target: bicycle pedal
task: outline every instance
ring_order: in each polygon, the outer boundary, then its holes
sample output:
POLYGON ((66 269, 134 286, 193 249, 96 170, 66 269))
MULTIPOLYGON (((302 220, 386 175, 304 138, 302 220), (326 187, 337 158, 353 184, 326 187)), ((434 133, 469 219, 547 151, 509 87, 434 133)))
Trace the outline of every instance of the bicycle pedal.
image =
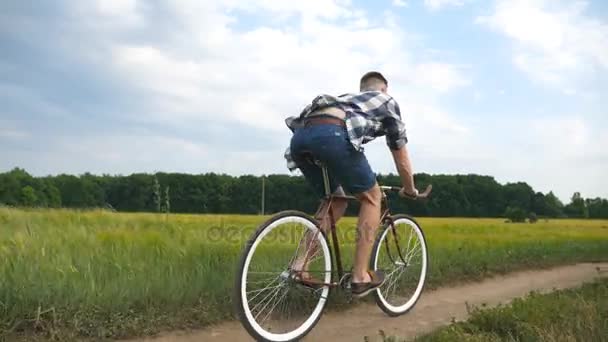
POLYGON ((351 273, 347 273, 340 279, 339 283, 342 288, 342 289, 350 291, 352 286, 351 285, 352 279, 352 275, 351 273))

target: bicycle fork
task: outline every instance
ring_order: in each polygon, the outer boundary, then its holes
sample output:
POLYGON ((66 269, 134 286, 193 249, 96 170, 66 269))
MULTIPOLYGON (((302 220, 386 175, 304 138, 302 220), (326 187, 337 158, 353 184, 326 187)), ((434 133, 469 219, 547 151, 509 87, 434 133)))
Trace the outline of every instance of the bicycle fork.
MULTIPOLYGON (((399 240, 397 231, 394 225, 392 218, 387 215, 388 211, 385 213, 383 221, 388 222, 391 228, 389 228, 392 232, 394 239, 395 248, 397 251, 398 256, 400 260, 395 260, 392 255, 390 251, 390 244, 387 239, 387 241, 385 244, 386 251, 389 258, 392 263, 397 266, 403 267, 407 267, 407 261, 405 260, 399 247, 399 240)), ((409 245, 409 240, 408 243, 409 245)))

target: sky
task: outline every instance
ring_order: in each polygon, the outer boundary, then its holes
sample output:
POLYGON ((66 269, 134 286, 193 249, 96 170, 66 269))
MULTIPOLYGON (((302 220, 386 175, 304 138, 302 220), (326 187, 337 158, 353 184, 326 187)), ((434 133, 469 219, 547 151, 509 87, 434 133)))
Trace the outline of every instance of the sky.
MULTIPOLYGON (((376 1, 338 0, 179 0, 107 0, 35 2, 4 0, 0 6, 0 173, 19 166, 36 176, 64 173, 126 174, 141 172, 227 173, 231 175, 289 173, 282 155, 292 136, 283 119, 296 114, 318 94, 339 94, 357 91, 359 76, 370 70, 379 70, 389 79, 389 92, 398 102, 406 125, 414 171, 435 174, 480 174, 494 176, 500 183, 525 181, 537 191, 553 191, 565 202, 577 190, 585 197, 608 196, 608 14, 608 2, 571 0, 380 0, 376 1)), ((395 172, 393 161, 382 137, 366 145, 365 152, 375 172, 395 172)))

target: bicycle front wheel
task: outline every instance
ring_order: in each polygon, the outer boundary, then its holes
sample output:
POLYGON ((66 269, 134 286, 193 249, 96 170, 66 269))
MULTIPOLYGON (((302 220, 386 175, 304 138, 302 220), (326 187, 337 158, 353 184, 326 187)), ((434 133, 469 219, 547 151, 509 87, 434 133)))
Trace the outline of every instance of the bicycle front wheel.
POLYGON ((331 283, 332 258, 327 240, 315 221, 306 214, 295 211, 286 211, 276 215, 260 226, 246 244, 238 267, 235 281, 234 296, 236 311, 241 322, 250 335, 257 340, 270 341, 291 341, 300 339, 312 329, 319 319, 326 305, 330 287, 326 285, 312 287, 304 285, 297 277, 298 273, 291 269, 294 260, 303 254, 307 255, 309 276, 323 284, 331 283))
POLYGON ((427 246, 423 231, 414 219, 405 215, 395 215, 392 224, 388 223, 382 229, 376 240, 371 261, 371 268, 375 270, 383 270, 386 275, 385 283, 375 291, 375 298, 378 305, 385 313, 391 316, 399 316, 409 311, 416 303, 420 297, 425 283, 428 267, 428 255, 427 246))

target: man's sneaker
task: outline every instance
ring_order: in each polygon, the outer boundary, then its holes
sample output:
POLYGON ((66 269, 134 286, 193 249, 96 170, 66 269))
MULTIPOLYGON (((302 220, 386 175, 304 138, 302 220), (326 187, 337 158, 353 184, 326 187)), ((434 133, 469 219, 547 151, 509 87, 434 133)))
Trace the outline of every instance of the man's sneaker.
POLYGON ((385 276, 383 272, 378 270, 379 271, 367 271, 371 278, 370 282, 363 283, 359 283, 351 282, 351 289, 353 297, 358 298, 364 297, 381 286, 382 286, 385 280, 385 276))

